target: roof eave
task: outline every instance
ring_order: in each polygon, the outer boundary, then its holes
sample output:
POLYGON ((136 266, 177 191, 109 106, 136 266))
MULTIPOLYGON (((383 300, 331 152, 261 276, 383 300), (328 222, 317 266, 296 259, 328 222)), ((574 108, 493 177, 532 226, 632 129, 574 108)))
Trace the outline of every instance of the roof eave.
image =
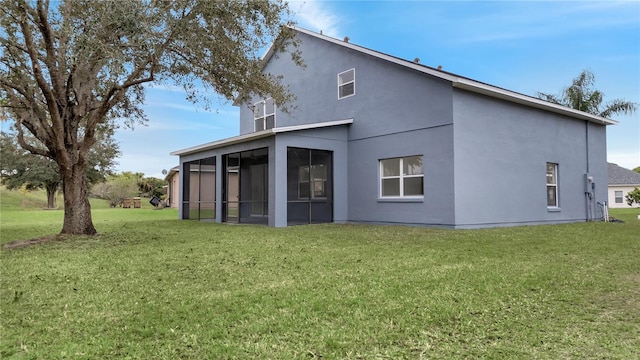
POLYGON ((343 125, 348 125, 353 123, 353 118, 348 119, 307 124, 283 127, 269 129, 257 132, 237 136, 207 143, 184 149, 171 152, 170 155, 183 156, 227 146, 268 137, 273 136, 276 134, 295 131, 306 130, 329 127, 343 125))

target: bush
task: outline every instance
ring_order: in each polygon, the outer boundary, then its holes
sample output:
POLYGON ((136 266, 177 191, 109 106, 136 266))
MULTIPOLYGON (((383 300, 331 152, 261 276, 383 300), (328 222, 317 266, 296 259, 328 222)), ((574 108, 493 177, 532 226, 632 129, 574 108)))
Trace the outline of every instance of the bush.
POLYGON ((626 201, 629 206, 633 206, 633 202, 639 205, 640 207, 640 189, 636 187, 633 191, 629 192, 626 196, 626 201))
POLYGON ((123 200, 137 195, 138 189, 137 180, 121 177, 111 177, 103 183, 96 184, 91 190, 92 196, 109 201, 110 207, 115 207, 121 204, 123 200))

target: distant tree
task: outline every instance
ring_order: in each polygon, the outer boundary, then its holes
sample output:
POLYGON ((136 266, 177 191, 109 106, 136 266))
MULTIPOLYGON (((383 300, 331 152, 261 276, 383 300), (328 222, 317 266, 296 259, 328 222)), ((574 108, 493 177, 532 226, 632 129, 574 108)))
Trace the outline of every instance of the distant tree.
POLYGON ((91 192, 92 195, 98 198, 103 199, 108 201, 111 207, 114 207, 120 205, 124 199, 130 198, 136 196, 138 193, 138 183, 136 178, 118 175, 111 175, 103 182, 92 187, 91 192))
POLYGON ((579 76, 573 79, 572 84, 566 88, 558 95, 538 92, 538 98, 554 103, 606 118, 619 114, 631 114, 635 112, 638 104, 621 99, 615 99, 603 104, 603 93, 593 88, 595 79, 594 74, 587 70, 583 70, 579 76))
MULTIPOLYGON (((293 97, 276 77, 262 71, 261 52, 275 38, 273 49, 277 54, 289 48, 294 32, 286 26, 289 15, 287 4, 278 0, 231 0, 197 1, 192 0, 128 1, 59 0, 50 5, 49 0, 5 0, 0 3, 0 98, 6 99, 5 107, 16 124, 18 142, 24 149, 52 160, 57 164, 62 180, 65 213, 61 233, 93 235, 97 233, 92 221, 85 172, 89 164, 89 151, 97 143, 96 132, 100 126, 114 126, 111 120, 118 118, 127 119, 128 124, 146 120, 142 107, 147 83, 176 84, 183 87, 190 102, 202 101, 208 108, 210 99, 235 99, 246 94, 271 97, 284 108, 293 97), (24 139, 28 132, 39 141, 41 146, 33 146, 24 139)), ((301 66, 300 54, 293 47, 292 59, 301 66)))
POLYGON ((637 167, 632 170, 636 172, 639 173, 640 173, 640 166, 637 167))
POLYGON ((155 196, 160 197, 165 194, 165 189, 164 187, 168 184, 165 180, 153 177, 144 177, 139 180, 138 184, 140 193, 141 196, 150 197, 155 196))
POLYGON ((634 202, 640 206, 640 189, 636 187, 636 188, 628 193, 627 194, 625 198, 627 203, 629 206, 633 206, 634 202))
MULTIPOLYGON (((32 154, 19 146, 15 132, 1 132, 0 137, 0 173, 2 177, 1 183, 11 190, 20 188, 24 186, 26 190, 45 189, 47 196, 47 207, 51 209, 56 208, 56 193, 59 189, 62 181, 57 164, 49 158, 32 154)), ((108 175, 112 173, 112 169, 115 164, 115 158, 120 154, 118 145, 113 138, 113 131, 109 129, 99 131, 96 136, 100 141, 90 151, 88 157, 88 164, 85 175, 89 184, 93 184, 104 181, 108 175)), ((38 147, 36 140, 29 136, 25 136, 25 141, 38 147)))
POLYGON ((50 209, 56 208, 55 195, 59 188, 61 181, 60 176, 57 170, 57 164, 51 159, 29 153, 18 146, 14 134, 2 132, 0 135, 0 173, 2 177, 1 183, 10 190, 21 189, 28 191, 39 189, 45 189, 47 196, 47 207, 50 209))

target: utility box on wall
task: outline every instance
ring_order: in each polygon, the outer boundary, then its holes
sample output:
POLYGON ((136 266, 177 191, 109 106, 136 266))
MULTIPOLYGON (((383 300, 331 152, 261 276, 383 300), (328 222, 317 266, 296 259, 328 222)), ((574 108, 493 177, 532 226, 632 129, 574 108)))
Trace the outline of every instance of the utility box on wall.
POLYGON ((595 184, 593 180, 593 176, 592 176, 588 173, 584 175, 585 193, 589 193, 594 191, 595 189, 595 184))

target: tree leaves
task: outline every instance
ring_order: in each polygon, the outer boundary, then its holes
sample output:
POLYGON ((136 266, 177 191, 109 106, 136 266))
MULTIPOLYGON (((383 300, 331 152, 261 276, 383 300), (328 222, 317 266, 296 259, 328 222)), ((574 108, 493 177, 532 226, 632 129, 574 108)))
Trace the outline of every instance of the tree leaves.
POLYGON ((615 99, 602 106, 604 95, 603 93, 593 88, 595 82, 595 78, 594 74, 587 70, 583 70, 577 77, 573 79, 572 84, 563 90, 561 94, 556 95, 539 92, 537 97, 546 101, 565 106, 591 114, 606 118, 619 114, 631 114, 635 112, 637 104, 621 99, 615 99))

